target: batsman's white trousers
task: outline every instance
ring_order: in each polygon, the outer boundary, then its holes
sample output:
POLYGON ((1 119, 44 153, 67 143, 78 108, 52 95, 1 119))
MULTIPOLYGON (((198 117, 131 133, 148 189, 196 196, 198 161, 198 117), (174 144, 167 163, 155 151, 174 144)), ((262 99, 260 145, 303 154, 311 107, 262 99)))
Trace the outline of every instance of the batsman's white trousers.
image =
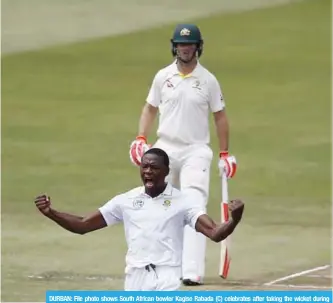
MULTIPOLYGON (((206 208, 209 194, 210 172, 211 164, 213 156, 213 152, 209 146, 204 144, 200 144, 186 145, 168 141, 164 139, 159 139, 153 147, 157 147, 163 149, 168 155, 170 159, 170 171, 167 180, 182 191, 191 190, 196 190, 199 194, 198 196, 200 201, 195 201, 206 208)), ((182 278, 199 282, 203 282, 205 271, 206 237, 200 233, 198 233, 192 228, 186 225, 184 232, 184 238, 182 268, 182 278)))
POLYGON ((155 290, 159 291, 171 291, 178 290, 180 287, 181 267, 161 266, 148 265, 143 268, 133 268, 129 270, 126 274, 124 291, 151 291, 155 290))

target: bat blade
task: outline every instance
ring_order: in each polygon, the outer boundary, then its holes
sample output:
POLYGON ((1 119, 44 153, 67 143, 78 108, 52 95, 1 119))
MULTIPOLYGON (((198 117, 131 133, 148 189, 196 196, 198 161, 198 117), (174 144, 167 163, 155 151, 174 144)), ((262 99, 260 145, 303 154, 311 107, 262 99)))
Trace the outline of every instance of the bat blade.
MULTIPOLYGON (((230 235, 229 237, 221 242, 220 253, 220 257, 219 276, 224 279, 227 279, 230 265, 231 261, 230 246, 230 235)), ((221 223, 223 223, 229 220, 228 202, 229 198, 228 193, 228 184, 226 176, 224 172, 221 179, 222 199, 220 207, 221 211, 221 223)))

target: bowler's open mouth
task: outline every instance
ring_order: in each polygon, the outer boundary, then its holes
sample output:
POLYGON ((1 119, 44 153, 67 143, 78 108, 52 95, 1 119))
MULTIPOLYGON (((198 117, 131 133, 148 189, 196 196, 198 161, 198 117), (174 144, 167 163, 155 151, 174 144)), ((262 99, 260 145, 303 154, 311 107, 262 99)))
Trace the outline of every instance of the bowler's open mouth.
POLYGON ((154 183, 152 178, 145 178, 147 177, 144 178, 145 186, 150 188, 154 186, 154 183))

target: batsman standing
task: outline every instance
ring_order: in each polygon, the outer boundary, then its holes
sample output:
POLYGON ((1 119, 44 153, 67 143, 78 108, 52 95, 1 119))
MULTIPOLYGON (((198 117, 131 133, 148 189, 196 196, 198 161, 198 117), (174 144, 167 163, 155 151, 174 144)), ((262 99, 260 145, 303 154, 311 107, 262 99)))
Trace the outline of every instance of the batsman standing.
MULTIPOLYGON (((236 171, 236 160, 234 156, 229 155, 229 126, 225 108, 225 103, 220 86, 215 76, 199 63, 199 58, 203 51, 203 40, 199 28, 192 24, 181 24, 176 27, 171 41, 172 53, 175 59, 170 65, 158 71, 155 76, 140 118, 138 135, 131 145, 130 150, 130 159, 136 165, 140 165, 144 152, 150 148, 147 139, 158 111, 159 111, 159 123, 157 133, 158 139, 154 146, 165 150, 170 158, 170 172, 167 178, 173 185, 183 191, 192 190, 196 191, 197 196, 202 207, 206 208, 209 193, 210 169, 213 156, 213 152, 210 146, 209 113, 213 113, 219 144, 219 153, 220 159, 218 165, 221 174, 224 169, 228 178, 232 178, 236 171)), ((206 239, 201 233, 197 233, 194 229, 187 225, 184 231, 184 238, 182 270, 183 285, 198 285, 203 284, 205 269, 206 239)))

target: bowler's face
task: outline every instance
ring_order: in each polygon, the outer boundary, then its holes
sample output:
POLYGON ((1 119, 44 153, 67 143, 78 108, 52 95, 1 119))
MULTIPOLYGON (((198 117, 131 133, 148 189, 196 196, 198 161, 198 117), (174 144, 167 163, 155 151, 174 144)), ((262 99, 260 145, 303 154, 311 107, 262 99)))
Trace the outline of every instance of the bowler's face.
POLYGON ((166 175, 166 168, 164 164, 163 165, 163 161, 162 157, 152 154, 146 154, 142 159, 142 164, 141 162, 140 170, 141 178, 145 187, 149 189, 150 189, 161 186, 164 184, 166 175))

